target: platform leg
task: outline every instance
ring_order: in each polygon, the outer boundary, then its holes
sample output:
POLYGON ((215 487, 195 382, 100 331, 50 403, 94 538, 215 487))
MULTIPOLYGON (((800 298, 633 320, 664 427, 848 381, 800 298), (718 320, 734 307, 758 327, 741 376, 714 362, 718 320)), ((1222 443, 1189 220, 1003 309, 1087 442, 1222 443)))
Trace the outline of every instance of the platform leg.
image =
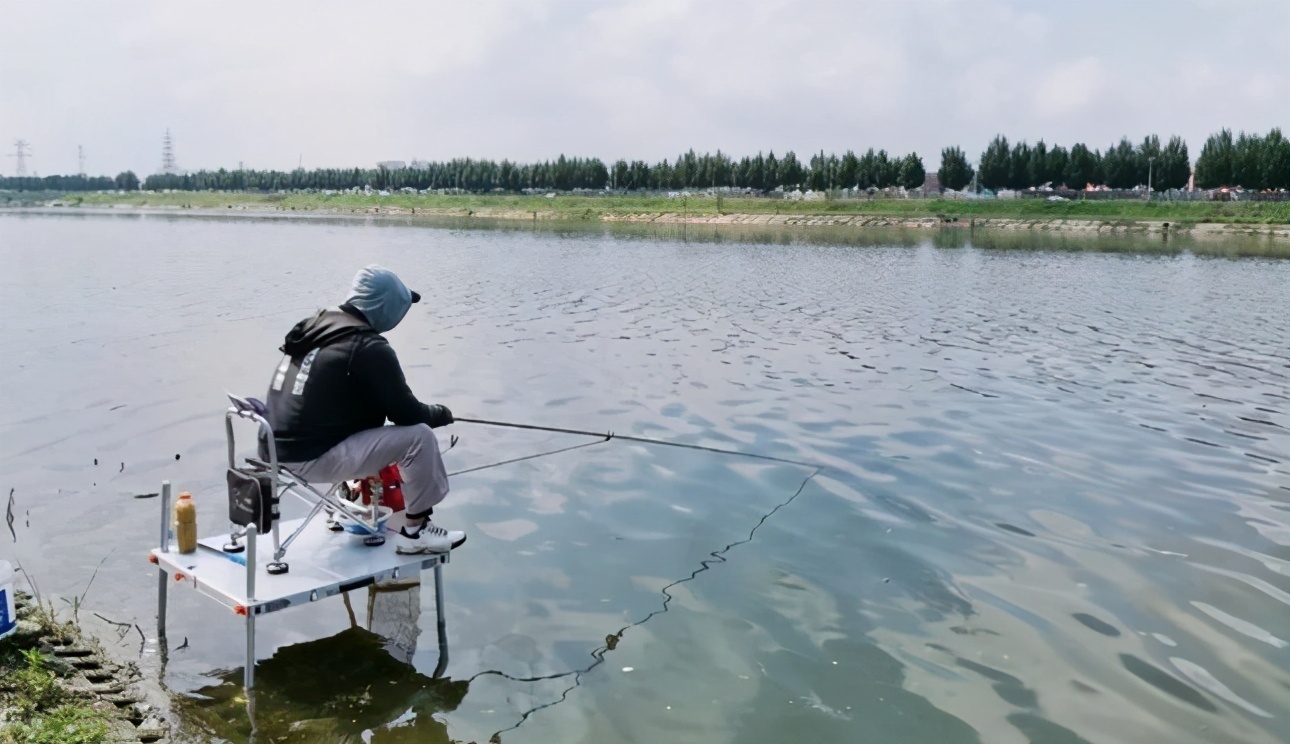
POLYGON ((253 689, 254 683, 255 649, 255 618, 253 610, 248 612, 246 620, 246 662, 244 670, 244 689, 248 692, 253 689))
POLYGON ((168 576, 164 570, 159 569, 158 574, 158 596, 157 627, 159 640, 164 643, 167 635, 166 626, 168 591, 168 576))
MULTIPOLYGON (((169 481, 163 481, 161 491, 161 515, 160 524, 159 547, 162 552, 167 552, 169 548, 169 515, 171 495, 171 485, 169 481)), ((158 600, 157 621, 159 638, 163 643, 166 636, 166 624, 168 589, 169 582, 167 573, 159 568, 158 600)))
POLYGON ((257 737, 256 712, 255 692, 248 688, 245 692, 248 721, 250 729, 248 738, 247 740, 248 744, 255 744, 257 737))
POLYGON ((442 572, 442 562, 437 562, 433 568, 434 576, 436 616, 439 650, 439 659, 433 676, 437 678, 443 675, 448 663, 449 657, 446 629, 446 618, 444 610, 444 602, 442 572))
POLYGON ((255 524, 247 526, 247 540, 246 591, 248 604, 246 611, 247 656, 244 671, 244 689, 249 691, 253 688, 254 682, 255 648, 255 581, 257 572, 258 532, 255 524))

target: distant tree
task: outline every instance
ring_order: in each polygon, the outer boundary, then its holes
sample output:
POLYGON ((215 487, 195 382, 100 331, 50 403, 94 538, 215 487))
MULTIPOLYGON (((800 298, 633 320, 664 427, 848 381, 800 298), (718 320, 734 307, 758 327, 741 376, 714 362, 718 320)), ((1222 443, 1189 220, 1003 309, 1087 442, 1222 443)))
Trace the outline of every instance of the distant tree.
POLYGON ((106 176, 91 177, 77 174, 71 175, 0 177, 0 191, 45 191, 76 192, 109 190, 114 187, 113 179, 106 176))
POLYGON ((1014 145, 1009 162, 1009 170, 1008 187, 1017 190, 1024 189, 1031 185, 1029 178, 1030 154, 1031 148, 1024 140, 1014 145))
POLYGON ((1082 143, 1077 143, 1071 148, 1064 179, 1067 186, 1074 189, 1081 190, 1090 184, 1098 184, 1102 182, 1101 173, 1101 159, 1097 151, 1091 151, 1082 143))
POLYGON ((938 180, 942 188, 958 191, 966 187, 972 180, 974 173, 964 153, 958 146, 943 149, 941 166, 938 172, 938 180))
POLYGON ((780 170, 779 162, 775 157, 772 151, 768 151, 765 165, 763 190, 772 191, 781 185, 780 170))
POLYGON ((859 177, 860 161, 852 150, 848 150, 840 160, 838 175, 838 186, 842 188, 857 188, 859 177))
POLYGON ((1046 144, 1041 138, 1030 150, 1026 170, 1026 185, 1036 187, 1041 186, 1051 180, 1048 176, 1048 159, 1049 155, 1046 144))
MULTIPOLYGON (((416 162, 415 167, 395 169, 361 168, 273 171, 219 169, 185 174, 152 174, 142 182, 130 171, 113 178, 74 176, 0 178, 1 190, 81 191, 98 189, 221 190, 244 191, 382 189, 454 190, 477 193, 530 190, 598 190, 610 185, 617 189, 687 189, 732 186, 761 190, 805 188, 809 189, 919 187, 925 178, 924 162, 914 153, 899 158, 869 147, 862 156, 849 149, 842 157, 819 150, 805 164, 790 152, 780 159, 772 153, 734 159, 719 150, 713 153, 688 152, 656 162, 617 160, 609 166, 599 159, 559 155, 555 160, 523 163, 462 158, 440 162, 416 162)), ((1011 146, 1001 134, 990 143, 980 160, 980 184, 990 188, 1024 188, 1050 183, 1082 188, 1089 183, 1128 188, 1144 183, 1150 160, 1153 186, 1162 190, 1184 186, 1191 172, 1187 145, 1175 136, 1164 147, 1154 134, 1135 147, 1124 138, 1103 155, 1077 143, 1069 149, 1039 141, 1033 147, 1023 140, 1011 146)), ((1243 133, 1235 138, 1228 129, 1210 137, 1196 165, 1199 183, 1240 184, 1251 189, 1290 188, 1290 144, 1278 128, 1264 136, 1243 133)), ((944 148, 938 173, 943 188, 962 189, 972 182, 973 170, 960 147, 944 148)))
POLYGON ((1066 184, 1066 172, 1069 161, 1069 152, 1063 147, 1056 145, 1049 151, 1046 161, 1045 173, 1042 182, 1049 182, 1055 187, 1066 184))
POLYGON ((138 190, 140 186, 140 182, 134 171, 126 171, 118 174, 114 180, 114 185, 117 190, 130 191, 138 190))
POLYGON ((1186 145, 1180 137, 1174 135, 1162 150, 1155 170, 1153 187, 1159 189, 1164 190, 1185 188, 1190 176, 1190 162, 1186 145))
POLYGON ((859 158, 858 175, 858 186, 862 189, 876 188, 880 179, 880 167, 878 161, 877 155, 873 149, 869 148, 864 155, 859 158))
POLYGON ((672 188, 672 166, 665 158, 651 169, 651 180, 650 187, 656 189, 668 189, 672 188))
POLYGON ((1235 143, 1232 159, 1232 182, 1247 189, 1256 190, 1266 188, 1263 177, 1263 155, 1264 143, 1263 138, 1256 134, 1251 135, 1241 132, 1235 143))
POLYGON ((874 162, 874 174, 876 188, 885 189, 897 185, 899 173, 899 162, 890 158, 886 150, 879 150, 876 154, 874 162))
POLYGON ((765 176, 766 160, 760 151, 755 158, 748 158, 747 176, 743 185, 752 189, 763 190, 767 188, 765 184, 765 176))
POLYGON ((1199 188, 1208 189, 1233 184, 1233 163, 1234 147, 1232 133, 1227 129, 1223 129, 1217 134, 1210 135, 1202 149, 1196 162, 1196 184, 1199 188))
POLYGON ((628 189, 646 189, 650 187, 650 181, 651 175, 649 166, 643 161, 634 161, 629 165, 628 176, 628 189))
POLYGON ((805 178, 805 171, 793 152, 789 150, 781 160, 779 168, 780 182, 785 190, 796 189, 803 185, 805 178))
POLYGON ((908 190, 917 188, 922 186, 926 180, 926 171, 921 159, 916 152, 913 152, 901 159, 898 172, 899 184, 908 190))
POLYGON ((1290 189, 1290 141, 1285 138, 1279 128, 1273 128, 1265 139, 1262 167, 1266 187, 1272 189, 1290 189))
POLYGON ((823 150, 817 155, 813 155, 810 162, 807 183, 810 189, 817 191, 823 191, 829 188, 831 184, 830 163, 823 150))
POLYGON ((1115 145, 1107 150, 1102 159, 1106 185, 1115 189, 1130 189, 1139 184, 1137 178, 1137 152, 1128 138, 1124 137, 1115 145))
POLYGON ((1161 149, 1159 137, 1155 135, 1148 135, 1136 150, 1136 157, 1137 163, 1135 185, 1139 184, 1146 185, 1150 175, 1152 188, 1159 188, 1155 177, 1157 173, 1156 168, 1160 165, 1161 149))
POLYGON ((998 135, 987 147, 980 158, 978 172, 979 182, 983 187, 995 190, 1008 187, 1011 174, 1011 152, 1006 138, 1002 135, 998 135))
POLYGON ((608 170, 600 159, 596 158, 592 158, 583 162, 580 169, 579 180, 584 184, 583 188, 602 189, 607 185, 609 178, 608 170))

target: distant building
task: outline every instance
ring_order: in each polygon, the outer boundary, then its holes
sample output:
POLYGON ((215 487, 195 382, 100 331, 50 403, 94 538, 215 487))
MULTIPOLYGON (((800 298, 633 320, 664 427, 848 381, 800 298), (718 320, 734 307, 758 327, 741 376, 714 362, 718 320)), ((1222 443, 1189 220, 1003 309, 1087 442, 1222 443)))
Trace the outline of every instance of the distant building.
POLYGON ((929 194, 939 194, 941 190, 941 186, 939 180, 939 176, 937 172, 927 172, 925 180, 921 187, 922 194, 925 196, 929 194))
POLYGON ((429 162, 424 160, 414 159, 409 164, 408 168, 415 170, 428 170, 430 166, 429 162))
POLYGON ((377 163, 378 169, 385 170, 398 170, 406 168, 407 166, 405 161, 392 160, 390 161, 382 161, 377 163))

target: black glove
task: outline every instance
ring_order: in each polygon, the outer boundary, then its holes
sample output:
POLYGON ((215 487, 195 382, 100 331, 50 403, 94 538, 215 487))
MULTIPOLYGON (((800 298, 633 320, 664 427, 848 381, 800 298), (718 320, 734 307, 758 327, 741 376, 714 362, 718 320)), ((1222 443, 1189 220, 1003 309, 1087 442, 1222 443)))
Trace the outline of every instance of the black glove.
POLYGON ((433 429, 454 423, 452 412, 445 406, 441 404, 434 404, 428 406, 430 414, 429 424, 433 429))

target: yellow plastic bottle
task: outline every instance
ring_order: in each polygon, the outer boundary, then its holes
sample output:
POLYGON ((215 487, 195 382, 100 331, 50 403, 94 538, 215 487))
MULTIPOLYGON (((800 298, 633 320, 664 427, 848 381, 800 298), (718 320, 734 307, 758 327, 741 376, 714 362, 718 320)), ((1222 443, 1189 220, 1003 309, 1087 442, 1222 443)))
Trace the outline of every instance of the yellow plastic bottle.
POLYGON ((196 509, 190 492, 181 492, 174 506, 174 530, 179 553, 193 553, 196 549, 197 543, 196 509))

